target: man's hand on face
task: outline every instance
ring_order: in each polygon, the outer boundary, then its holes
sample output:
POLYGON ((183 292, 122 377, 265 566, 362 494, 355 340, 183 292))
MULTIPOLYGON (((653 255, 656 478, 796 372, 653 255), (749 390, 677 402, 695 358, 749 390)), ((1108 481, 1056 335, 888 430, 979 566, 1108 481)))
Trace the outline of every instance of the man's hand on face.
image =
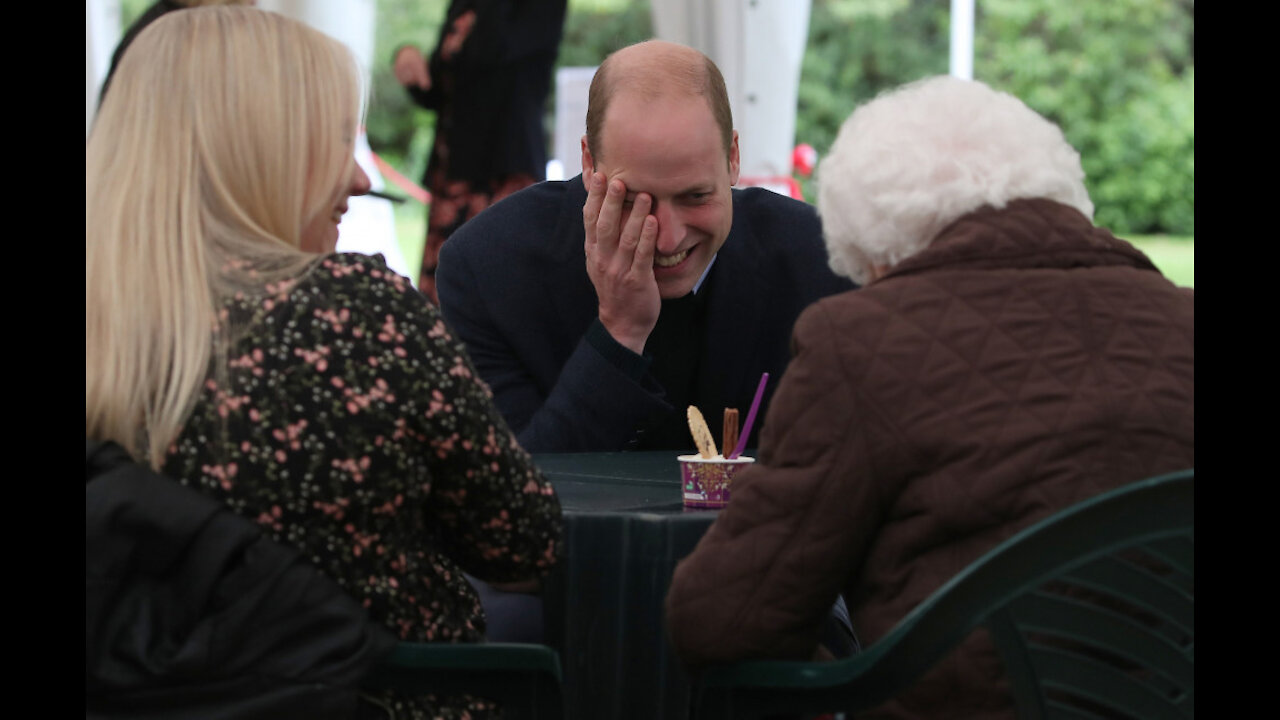
POLYGON ((635 196, 629 217, 623 223, 623 212, 626 188, 622 181, 615 179, 607 183, 603 174, 593 172, 583 213, 587 272, 596 290, 599 303, 599 318, 606 329, 617 342, 639 354, 657 322, 661 306, 659 290, 653 271, 653 259, 658 231, 657 218, 649 214, 652 200, 648 194, 640 193, 635 196))

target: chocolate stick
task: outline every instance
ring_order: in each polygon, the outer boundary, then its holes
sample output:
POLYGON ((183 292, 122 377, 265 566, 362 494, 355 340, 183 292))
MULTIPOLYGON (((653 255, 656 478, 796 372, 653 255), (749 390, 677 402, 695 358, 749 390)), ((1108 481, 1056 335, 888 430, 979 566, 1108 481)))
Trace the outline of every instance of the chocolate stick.
POLYGON ((724 413, 723 430, 723 442, 721 447, 726 449, 736 447, 739 436, 739 431, 738 410, 735 408, 726 408, 724 413))

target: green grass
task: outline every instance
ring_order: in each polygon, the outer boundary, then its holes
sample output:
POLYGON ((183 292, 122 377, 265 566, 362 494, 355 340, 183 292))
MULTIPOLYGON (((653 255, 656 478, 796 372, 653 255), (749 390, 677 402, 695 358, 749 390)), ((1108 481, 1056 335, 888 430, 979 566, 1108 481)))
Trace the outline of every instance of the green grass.
MULTIPOLYGON (((411 271, 411 279, 417 283, 425 241, 425 234, 427 206, 408 198, 406 201, 395 205, 394 212, 397 239, 402 255, 411 271)), ((391 192, 399 193, 393 188, 391 192)))
POLYGON ((1162 273, 1177 286, 1194 287, 1194 238, 1162 235, 1132 236, 1124 238, 1147 255, 1162 273))
MULTIPOLYGON (((1166 277, 1179 286, 1194 287, 1194 238, 1162 235, 1130 236, 1125 238, 1148 256, 1166 277)), ((413 269, 413 278, 416 282, 425 239, 426 207, 411 199, 395 207, 395 217, 397 236, 401 251, 409 267, 413 269)))

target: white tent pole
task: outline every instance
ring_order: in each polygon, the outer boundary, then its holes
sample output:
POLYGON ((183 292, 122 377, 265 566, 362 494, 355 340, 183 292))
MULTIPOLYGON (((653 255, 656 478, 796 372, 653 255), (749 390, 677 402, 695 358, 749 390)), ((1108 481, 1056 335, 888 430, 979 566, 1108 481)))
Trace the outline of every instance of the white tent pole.
POLYGON ((100 86, 109 68, 111 56, 121 36, 120 9, 118 0, 87 0, 86 5, 86 137, 89 133, 96 111, 100 86))
POLYGON ((974 0, 952 0, 950 15, 950 75, 970 81, 973 76, 974 0))

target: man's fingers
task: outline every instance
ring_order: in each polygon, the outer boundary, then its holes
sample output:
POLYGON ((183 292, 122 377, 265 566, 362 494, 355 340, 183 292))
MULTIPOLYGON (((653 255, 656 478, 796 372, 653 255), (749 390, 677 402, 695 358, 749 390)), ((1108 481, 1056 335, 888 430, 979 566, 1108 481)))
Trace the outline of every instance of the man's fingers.
POLYGON ((654 255, 656 251, 656 240, 658 232, 658 225, 657 218, 652 215, 644 215, 642 226, 632 265, 632 271, 652 273, 654 255))
POLYGON ((596 242, 601 244, 606 252, 612 251, 617 245, 619 238, 622 207, 625 194, 625 185, 619 180, 609 181, 596 224, 596 242))
POLYGON ((604 179, 602 174, 593 172, 590 180, 587 199, 583 208, 583 215, 586 243, 589 248, 596 243, 596 230, 601 207, 604 197, 604 179))
MULTIPOLYGON (((651 208, 651 197, 646 193, 639 193, 634 200, 630 215, 622 232, 618 245, 620 251, 630 253, 634 251, 639 242, 643 223, 651 208)), ((628 265, 632 264, 628 257, 628 265)))

